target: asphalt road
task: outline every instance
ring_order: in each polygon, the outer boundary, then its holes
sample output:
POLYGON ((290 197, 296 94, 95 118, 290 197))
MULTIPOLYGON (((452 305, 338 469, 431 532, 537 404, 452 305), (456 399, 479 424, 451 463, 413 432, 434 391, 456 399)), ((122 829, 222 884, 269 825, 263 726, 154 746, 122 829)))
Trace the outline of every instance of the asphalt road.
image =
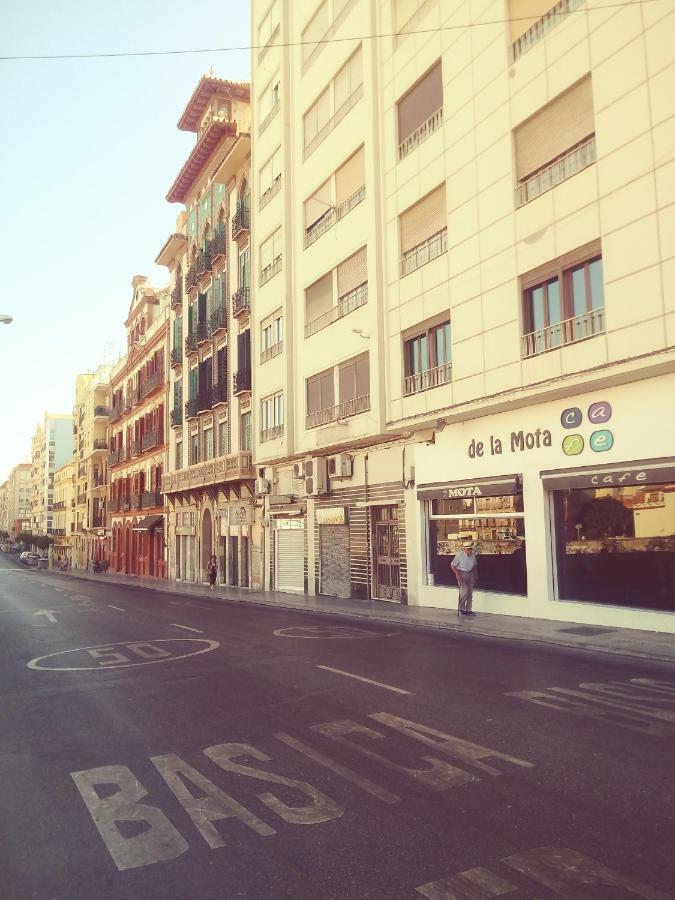
POLYGON ((0 553, 0 895, 3 900, 129 898, 418 898, 476 900, 487 898, 672 898, 675 870, 672 781, 675 741, 675 678, 671 666, 567 650, 319 616, 156 593, 29 570, 0 553))

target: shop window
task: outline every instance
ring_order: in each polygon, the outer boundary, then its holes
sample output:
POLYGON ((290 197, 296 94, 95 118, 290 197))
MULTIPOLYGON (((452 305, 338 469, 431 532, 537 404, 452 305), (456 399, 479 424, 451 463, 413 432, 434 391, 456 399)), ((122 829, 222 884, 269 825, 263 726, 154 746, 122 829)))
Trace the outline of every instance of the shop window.
POLYGON ((521 277, 521 285, 523 289, 523 324, 522 355, 526 358, 572 343, 592 337, 605 331, 604 289, 600 241, 596 241, 521 277))
POLYGON ((651 609, 675 611, 675 483, 563 490, 553 491, 559 599, 651 609))
POLYGON ((479 564, 479 588, 484 591, 520 595, 527 595, 527 580, 525 558, 525 525, 522 493, 508 495, 436 499, 429 501, 429 569, 436 585, 456 587, 456 580, 450 568, 451 561, 465 539, 474 540, 479 564))

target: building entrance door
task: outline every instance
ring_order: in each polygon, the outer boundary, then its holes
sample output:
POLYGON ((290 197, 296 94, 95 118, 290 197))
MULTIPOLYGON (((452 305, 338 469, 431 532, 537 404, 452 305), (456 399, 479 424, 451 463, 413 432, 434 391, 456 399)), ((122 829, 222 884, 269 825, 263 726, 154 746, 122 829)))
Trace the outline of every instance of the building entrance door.
POLYGON ((401 598, 398 507, 374 507, 373 513, 374 598, 379 599, 400 602, 401 598))
POLYGON ((233 586, 238 586, 239 582, 239 542, 237 536, 230 536, 230 578, 229 583, 233 586))

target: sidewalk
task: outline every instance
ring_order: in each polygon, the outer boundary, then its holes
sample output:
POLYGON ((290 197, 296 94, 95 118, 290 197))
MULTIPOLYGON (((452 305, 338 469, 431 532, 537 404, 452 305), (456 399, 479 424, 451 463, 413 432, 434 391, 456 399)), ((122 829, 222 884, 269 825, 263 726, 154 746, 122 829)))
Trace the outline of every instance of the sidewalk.
POLYGON ((359 601, 321 595, 315 597, 270 591, 256 592, 222 585, 211 591, 208 586, 114 574, 95 574, 89 571, 73 570, 66 572, 50 570, 49 574, 81 580, 119 584, 127 587, 182 596, 207 598, 213 601, 239 603, 252 606, 320 613, 360 620, 370 620, 430 628, 479 636, 531 642, 671 663, 675 662, 675 638, 672 634, 610 627, 577 625, 566 622, 491 614, 478 614, 473 618, 458 618, 453 610, 413 606, 406 606, 380 601, 359 601))

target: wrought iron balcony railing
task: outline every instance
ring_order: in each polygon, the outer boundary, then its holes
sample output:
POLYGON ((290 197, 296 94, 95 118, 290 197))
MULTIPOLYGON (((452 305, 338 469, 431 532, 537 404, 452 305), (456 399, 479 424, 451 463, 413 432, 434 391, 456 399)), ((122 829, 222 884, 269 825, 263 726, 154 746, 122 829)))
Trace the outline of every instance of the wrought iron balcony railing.
POLYGON ((210 322, 198 322, 196 325, 194 334, 197 346, 198 345, 210 340, 212 336, 212 331, 210 322))
POLYGON ((210 385, 198 392, 197 399, 197 411, 200 412, 211 409, 212 401, 212 391, 210 385))
POLYGON ((142 436, 141 441, 141 450, 144 451, 159 445, 159 429, 153 429, 142 436))
POLYGON ((195 398, 189 399, 185 403, 185 417, 188 419, 197 417, 198 407, 198 402, 196 396, 195 398))
POLYGON ((222 403, 226 403, 228 399, 227 392, 227 381, 224 379, 213 385, 211 389, 211 405, 214 407, 222 403))
POLYGON ((182 364, 183 356, 182 348, 179 346, 177 346, 173 348, 172 347, 170 361, 172 367, 182 364))
POLYGON ((183 297, 183 285, 178 281, 171 292, 171 308, 176 309, 177 307, 181 306, 183 297))
POLYGON ((141 495, 141 506, 144 508, 149 508, 162 506, 162 494, 158 491, 144 491, 141 495))
POLYGON ((249 208, 245 203, 237 202, 235 214, 232 220, 232 239, 235 240, 250 228, 250 215, 249 208))
POLYGON ((560 322, 522 336, 522 356, 526 358, 550 351, 566 345, 578 342, 605 332, 605 311, 602 307, 560 322))
POLYGON ((366 394, 317 411, 306 416, 306 428, 309 429, 336 421, 354 416, 367 411, 370 409, 370 394, 366 394))
POLYGON ((185 290, 188 291, 192 289, 196 289, 197 285, 197 274, 196 267, 190 266, 184 277, 184 282, 185 290))
POLYGON ((163 368, 158 368, 156 371, 142 379, 140 389, 140 397, 143 398, 147 397, 155 388, 163 382, 164 378, 163 368))
POLYGON ((244 369, 234 373, 233 382, 233 393, 236 395, 246 391, 251 391, 251 369, 244 369))
POLYGON ((250 290, 248 286, 243 286, 234 293, 232 297, 232 312, 235 317, 250 311, 250 290))
POLYGON ((175 427, 183 425, 183 411, 181 407, 176 407, 170 411, 170 421, 171 425, 175 427))
POLYGON ((188 354, 197 351, 197 342, 195 334, 188 334, 185 339, 184 343, 185 347, 185 352, 188 354))
POLYGON ((210 318, 210 324, 213 335, 218 331, 223 330, 227 330, 227 309, 223 306, 218 306, 212 312, 210 318))
POLYGON ((107 450, 108 446, 107 440, 104 438, 98 438, 93 441, 93 450, 107 450))
POLYGON ((449 383, 451 380, 451 364, 447 363, 424 371, 406 376, 403 382, 403 396, 409 396, 439 386, 449 383))
POLYGON ((111 410, 109 407, 102 405, 97 405, 94 409, 94 417, 109 417, 111 414, 111 410))
POLYGON ((217 227, 214 235, 210 243, 210 250, 213 264, 221 257, 227 257, 227 231, 224 224, 217 225, 217 227))

